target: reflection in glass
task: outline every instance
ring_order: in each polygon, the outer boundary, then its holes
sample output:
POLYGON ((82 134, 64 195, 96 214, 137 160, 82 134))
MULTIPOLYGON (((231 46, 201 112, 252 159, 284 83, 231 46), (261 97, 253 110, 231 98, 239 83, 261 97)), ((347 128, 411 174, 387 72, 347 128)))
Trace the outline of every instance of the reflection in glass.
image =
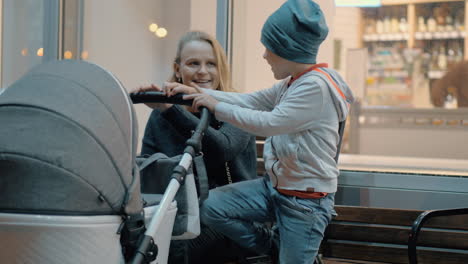
MULTIPOLYGON (((467 8, 465 1, 420 1, 398 1, 397 5, 390 1, 383 1, 380 7, 335 7, 333 18, 328 18, 332 41, 327 45, 333 45, 334 59, 326 61, 343 75, 360 101, 353 105, 346 128, 342 150, 341 162, 346 162, 347 154, 359 154, 354 156, 390 156, 404 158, 462 160, 465 165, 468 151, 466 116, 468 116, 467 106, 460 101, 468 99, 468 88, 458 88, 468 84, 468 65, 466 52, 467 42, 466 37, 467 31, 465 15, 467 8)), ((234 85, 240 90, 247 92, 268 87, 274 82, 268 71, 268 67, 261 56, 263 48, 258 39, 263 21, 271 11, 279 6, 283 1, 240 1, 234 1, 234 18, 232 23, 233 60, 232 64, 234 85)))

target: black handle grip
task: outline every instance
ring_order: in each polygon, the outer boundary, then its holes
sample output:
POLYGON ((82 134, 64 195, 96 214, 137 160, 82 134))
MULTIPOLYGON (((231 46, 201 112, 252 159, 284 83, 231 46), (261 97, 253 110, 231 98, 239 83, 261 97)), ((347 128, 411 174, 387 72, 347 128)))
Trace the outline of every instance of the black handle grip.
POLYGON ((130 97, 133 103, 133 104, 144 103, 162 103, 175 104, 191 106, 193 102, 193 100, 185 100, 182 98, 184 94, 177 94, 168 98, 163 92, 149 91, 148 92, 144 92, 130 93, 130 97))

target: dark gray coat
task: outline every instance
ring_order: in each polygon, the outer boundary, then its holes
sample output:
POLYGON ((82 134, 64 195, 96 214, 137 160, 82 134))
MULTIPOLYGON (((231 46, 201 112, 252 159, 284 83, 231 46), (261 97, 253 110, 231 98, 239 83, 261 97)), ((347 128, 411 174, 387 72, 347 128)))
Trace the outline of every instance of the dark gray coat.
MULTIPOLYGON (((256 152, 255 137, 227 123, 219 122, 215 120, 211 124, 204 136, 202 143, 202 150, 211 188, 229 183, 226 169, 226 162, 227 162, 233 182, 256 178, 256 152)), ((189 112, 180 106, 175 105, 165 111, 153 110, 146 126, 141 153, 143 155, 161 152, 169 156, 181 155, 186 145, 185 143, 200 120, 196 115, 189 112)))

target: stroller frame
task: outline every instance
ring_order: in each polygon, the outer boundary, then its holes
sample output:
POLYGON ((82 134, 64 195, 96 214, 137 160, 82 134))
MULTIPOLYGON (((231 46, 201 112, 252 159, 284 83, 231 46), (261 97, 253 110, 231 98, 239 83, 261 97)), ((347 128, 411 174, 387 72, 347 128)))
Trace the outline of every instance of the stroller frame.
MULTIPOLYGON (((202 110, 202 119, 194 134, 187 142, 187 146, 178 165, 173 171, 170 183, 164 190, 164 195, 157 194, 141 197, 139 169, 136 162, 137 130, 136 116, 130 98, 137 104, 139 99, 147 100, 150 93, 129 96, 122 84, 109 72, 95 64, 81 61, 52 61, 37 66, 0 93, 0 121, 7 126, 0 126, 0 133, 5 140, 0 140, 0 186, 2 190, 0 205, 0 257, 4 263, 148 263, 155 261, 165 264, 178 203, 173 199, 186 178, 193 184, 191 168, 193 157, 201 150, 201 140, 210 120, 208 110, 202 110)), ((155 95, 164 102, 190 105, 191 101, 182 100, 182 96, 169 98, 162 94, 155 95)), ((147 102, 154 102, 154 96, 147 102)), ((164 177, 171 176, 169 171, 164 177)), ((196 228, 197 222, 191 222, 196 228)))
MULTIPOLYGON (((131 264, 149 263, 155 259, 157 254, 157 249, 153 238, 160 226, 164 218, 164 214, 168 209, 181 185, 184 184, 186 174, 189 168, 192 164, 193 157, 201 151, 201 142, 204 132, 210 123, 211 115, 207 108, 201 108, 201 114, 200 121, 193 133, 191 138, 187 140, 187 144, 182 157, 178 165, 174 169, 171 179, 157 210, 150 223, 143 237, 132 261, 131 264)), ((192 105, 193 100, 183 100, 181 94, 169 98, 161 92, 143 92, 141 93, 133 93, 129 95, 134 104, 141 103, 168 103, 184 105, 192 105)))

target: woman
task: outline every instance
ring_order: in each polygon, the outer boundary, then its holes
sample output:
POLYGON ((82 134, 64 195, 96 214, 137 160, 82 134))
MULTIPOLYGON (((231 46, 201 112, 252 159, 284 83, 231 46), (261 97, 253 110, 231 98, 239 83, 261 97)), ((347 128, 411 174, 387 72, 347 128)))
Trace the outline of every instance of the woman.
MULTIPOLYGON (((226 184, 250 179, 256 175, 256 156, 255 137, 229 124, 214 120, 203 137, 202 146, 210 188, 214 188, 226 184)), ((198 31, 192 31, 187 33, 179 40, 177 52, 173 67, 174 72, 170 80, 171 84, 178 83, 191 86, 223 91, 232 91, 228 66, 225 55, 218 41, 206 33, 198 31)), ((199 115, 193 108, 167 104, 149 104, 154 109, 145 128, 141 155, 162 152, 169 156, 174 156, 184 152, 185 142, 190 136, 199 121, 199 115)), ((217 250, 212 248, 206 254, 203 260, 197 259, 203 255, 201 246, 206 249, 214 246, 223 247, 227 242, 218 234, 207 228, 202 227, 202 233, 200 237, 188 243, 189 251, 189 263, 208 263, 206 255, 214 256, 217 253, 225 254, 221 248, 217 250)), ((180 248, 187 246, 172 242, 169 263, 183 263, 181 257, 185 251, 180 248)), ((161 89, 153 85, 157 90, 161 89)))

